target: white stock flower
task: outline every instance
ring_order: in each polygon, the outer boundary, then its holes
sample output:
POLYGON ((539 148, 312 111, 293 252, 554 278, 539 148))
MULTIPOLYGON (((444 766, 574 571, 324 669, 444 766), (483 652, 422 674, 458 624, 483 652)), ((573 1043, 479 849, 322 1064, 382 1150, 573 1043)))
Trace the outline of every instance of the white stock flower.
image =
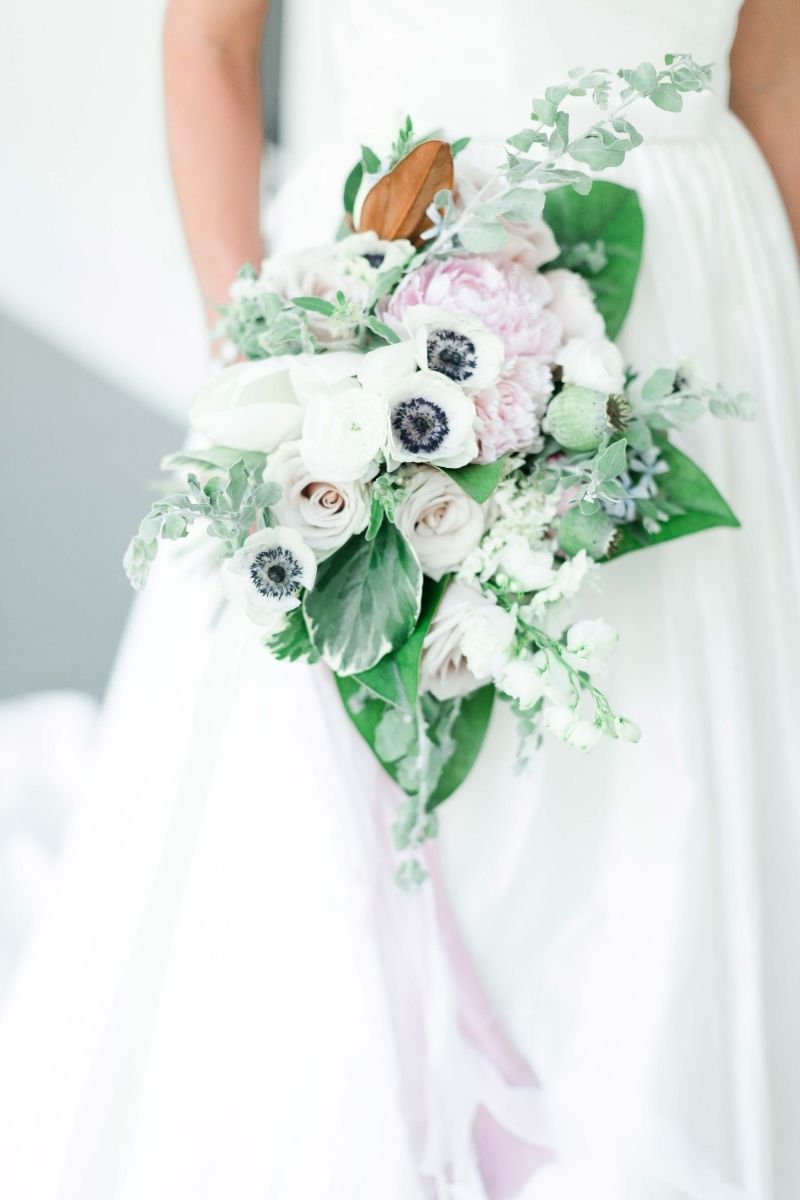
POLYGON ((548 307, 561 321, 565 340, 576 338, 598 339, 605 336, 605 324, 602 316, 596 307, 592 290, 583 277, 570 270, 560 268, 547 272, 547 279, 553 290, 553 297, 548 307))
POLYGON ((464 388, 480 391, 494 384, 498 377, 505 355, 503 343, 481 320, 473 317, 459 316, 441 308, 422 304, 410 306, 404 313, 401 320, 412 337, 418 367, 442 374, 464 388))
POLYGON ((385 394, 389 412, 388 429, 385 450, 389 469, 404 462, 432 462, 442 466, 454 468, 463 466, 475 459, 478 449, 474 427, 475 421, 475 404, 460 387, 442 375, 428 371, 419 371, 405 377, 385 394))
POLYGON ((362 388, 354 380, 352 385, 332 392, 319 392, 309 398, 303 423, 300 451, 310 473, 319 479, 346 482, 368 478, 376 473, 379 456, 386 438, 387 406, 383 398, 362 388))
POLYGON ((633 721, 628 718, 622 717, 614 717, 614 730, 617 736, 631 743, 636 743, 640 740, 642 735, 640 727, 633 721))
POLYGON ((598 566, 582 548, 576 555, 566 560, 559 566, 551 583, 533 596, 525 611, 525 616, 535 624, 542 619, 547 610, 548 606, 575 596, 587 579, 597 573, 598 566))
POLYGON ((497 607, 489 596, 455 581, 447 589, 424 640, 419 682, 423 691, 430 691, 439 701, 469 693, 489 680, 494 666, 501 667, 514 631, 514 618, 497 607), (481 639, 486 643, 482 647, 477 644, 481 639))
POLYGON ((542 718, 542 727, 561 740, 566 741, 571 731, 579 720, 575 709, 564 704, 554 703, 546 706, 543 711, 542 718))
POLYGON ((302 535, 306 543, 320 556, 330 554, 344 544, 350 537, 366 528, 369 516, 369 498, 367 488, 360 482, 332 482, 321 480, 310 471, 300 451, 300 442, 295 441, 284 444, 269 457, 264 474, 265 481, 275 482, 282 487, 282 496, 271 509, 281 525, 295 529, 302 535))
POLYGON ((597 746, 603 737, 603 730, 598 724, 579 719, 569 730, 566 736, 566 742, 575 748, 588 752, 597 746))
POLYGON ((504 667, 498 682, 500 689, 507 695, 516 700, 522 710, 532 708, 545 694, 545 686, 548 669, 547 658, 541 651, 534 654, 525 654, 512 658, 504 667))
POLYGON ((512 590, 522 592, 535 591, 549 586, 556 578, 553 552, 543 542, 533 543, 523 533, 510 533, 506 538, 496 560, 496 574, 498 579, 512 590))
POLYGON ((555 354, 555 360, 562 368, 563 382, 595 390, 608 395, 621 393, 624 388, 625 374, 624 361, 616 344, 605 338, 587 338, 580 337, 571 339, 555 354))
POLYGON ((575 669, 591 674, 601 672, 607 664, 608 657, 618 641, 618 634, 602 619, 584 619, 573 624, 568 631, 563 656, 566 662, 575 669))
POLYGON ((414 472, 395 513, 395 523, 411 544, 425 573, 436 580, 459 567, 466 556, 478 545, 485 526, 485 512, 481 505, 468 496, 454 480, 432 467, 420 466, 414 472))
POLYGON ((215 375, 195 394, 190 405, 190 423, 192 428, 215 444, 241 450, 270 452, 283 441, 299 435, 303 418, 302 408, 291 382, 290 370, 291 356, 279 357, 241 363, 226 368, 215 375))
POLYGON ((295 609, 300 603, 301 589, 313 587, 316 576, 317 565, 314 553, 295 530, 280 525, 254 533, 246 541, 223 565, 223 587, 228 598, 242 605, 254 624, 273 626, 277 615, 295 609))

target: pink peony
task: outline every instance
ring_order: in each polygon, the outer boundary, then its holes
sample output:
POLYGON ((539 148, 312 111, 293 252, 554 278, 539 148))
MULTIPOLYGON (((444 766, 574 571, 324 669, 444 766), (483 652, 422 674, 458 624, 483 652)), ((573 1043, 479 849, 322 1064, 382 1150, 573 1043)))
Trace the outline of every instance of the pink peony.
POLYGON ((478 461, 486 463, 495 461, 506 453, 540 449, 542 444, 540 422, 553 389, 552 373, 545 364, 529 356, 521 356, 506 362, 497 383, 474 396, 477 416, 476 429, 479 445, 478 461))
POLYGON ((443 308, 455 314, 477 318, 502 340, 507 358, 526 355, 550 361, 563 340, 560 320, 546 308, 552 298, 552 290, 546 276, 532 272, 516 262, 495 262, 483 256, 465 256, 429 263, 408 275, 396 292, 382 304, 381 315, 402 333, 402 317, 408 308, 421 304, 443 308))

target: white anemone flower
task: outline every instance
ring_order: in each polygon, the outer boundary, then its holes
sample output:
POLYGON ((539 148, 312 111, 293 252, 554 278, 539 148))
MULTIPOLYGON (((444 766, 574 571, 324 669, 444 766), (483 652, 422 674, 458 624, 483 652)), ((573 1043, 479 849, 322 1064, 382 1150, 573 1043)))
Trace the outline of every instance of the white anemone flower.
POLYGON ((444 309, 426 305, 415 305, 406 310, 402 320, 411 337, 419 367, 442 374, 466 389, 480 391, 494 384, 499 376, 505 353, 503 343, 483 322, 476 318, 456 315, 444 309))
POLYGON ((371 282, 380 274, 406 265, 415 252, 413 244, 406 239, 389 240, 381 239, 373 230, 346 237, 336 244, 336 249, 343 259, 347 270, 371 282))
POLYGON ((283 525, 259 531, 251 535, 244 544, 223 566, 223 586, 227 597, 243 606, 249 618, 257 625, 273 626, 280 615, 300 606, 302 590, 312 588, 316 579, 317 562, 314 552, 296 531, 283 525))
POLYGON ((459 386, 440 374, 428 371, 419 371, 405 377, 388 392, 386 399, 388 406, 387 437, 385 447, 386 460, 390 470, 403 462, 432 462, 439 466, 453 468, 462 467, 476 458, 478 449, 474 427, 475 409, 473 401, 459 386))

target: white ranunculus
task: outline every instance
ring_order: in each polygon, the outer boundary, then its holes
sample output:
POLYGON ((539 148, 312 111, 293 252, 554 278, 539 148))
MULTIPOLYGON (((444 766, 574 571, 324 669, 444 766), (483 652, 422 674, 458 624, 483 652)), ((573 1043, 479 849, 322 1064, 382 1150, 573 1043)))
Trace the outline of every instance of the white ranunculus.
POLYGON ((555 269, 547 273, 547 278, 553 290, 553 297, 548 307, 560 320, 563 328, 565 340, 576 338, 599 339, 605 336, 605 321, 595 305, 594 297, 590 287, 581 275, 566 269, 555 269))
POLYGON ((362 388, 354 381, 352 386, 328 393, 321 392, 309 398, 303 423, 300 451, 309 471, 318 479, 345 482, 369 478, 376 472, 380 453, 386 440, 387 404, 383 397, 362 388))
POLYGON ((607 660, 618 640, 618 635, 603 619, 584 619, 573 624, 567 632, 566 647, 563 656, 566 662, 575 669, 593 674, 601 672, 607 664, 607 660))
POLYGON ((190 404, 190 423, 193 429, 216 445, 230 447, 241 450, 270 452, 284 441, 298 435, 302 426, 303 410, 291 382, 289 367, 292 356, 279 357, 241 363, 226 368, 215 375, 195 395, 190 404))
POLYGON ((503 576, 512 590, 523 592, 535 591, 550 586, 556 576, 553 553, 548 547, 538 543, 531 544, 528 538, 519 532, 508 536, 497 558, 496 574, 503 576))
POLYGON ((483 322, 476 318, 456 315, 444 309, 422 304, 409 307, 403 314, 403 322, 412 339, 419 367, 442 374, 464 388, 480 391, 494 384, 498 378, 505 356, 503 343, 483 322))
POLYGON ((369 497, 367 488, 360 482, 330 482, 320 479, 309 471, 300 451, 300 442, 295 441, 284 444, 269 457, 264 474, 264 480, 279 484, 282 489, 282 497, 271 510, 281 525, 296 529, 318 556, 328 555, 367 527, 369 515, 369 497))
POLYGON ((608 339, 572 338, 556 353, 555 360, 562 368, 562 377, 564 382, 596 390, 608 395, 621 393, 624 388, 625 376, 624 361, 618 347, 608 339))
POLYGON ((469 553, 478 545, 485 528, 485 509, 466 494, 454 480, 432 467, 420 466, 414 473, 395 514, 396 525, 407 538, 415 551, 425 573, 436 581, 445 574, 458 568, 469 553))
POLYGON ((475 460, 478 450, 475 429, 475 407, 473 401, 459 386, 440 374, 428 371, 419 371, 405 377, 386 394, 389 414, 385 452, 390 469, 404 462, 432 462, 444 467, 457 468, 475 460))
POLYGON ((534 654, 526 654, 511 658, 504 668, 498 681, 500 689, 507 695, 518 701, 521 710, 533 707, 545 694, 545 685, 548 669, 547 658, 541 651, 534 654))
POLYGON ((347 270, 361 277, 373 286, 379 274, 404 266, 415 253, 414 245, 406 239, 388 240, 380 239, 374 231, 369 231, 342 238, 335 246, 345 263, 347 270))
POLYGON ((312 588, 316 577, 317 565, 315 555, 297 531, 286 527, 278 526, 259 531, 251 535, 240 549, 224 563, 222 574, 224 590, 228 598, 242 605, 253 623, 264 626, 274 626, 276 615, 292 610, 301 603, 301 590, 312 588))
POLYGON ((490 596, 458 582, 449 584, 424 640, 419 682, 423 691, 429 691, 440 701, 473 691, 491 678, 491 668, 500 667, 513 637, 514 618, 497 607, 490 596), (485 645, 477 645, 482 639, 485 645))

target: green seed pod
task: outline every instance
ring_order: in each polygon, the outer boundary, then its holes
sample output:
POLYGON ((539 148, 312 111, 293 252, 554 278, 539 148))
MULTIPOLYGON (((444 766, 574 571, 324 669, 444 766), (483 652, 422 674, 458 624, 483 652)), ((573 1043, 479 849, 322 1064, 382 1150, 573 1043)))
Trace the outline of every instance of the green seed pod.
POLYGON ((608 397, 601 392, 575 385, 567 385, 554 397, 549 406, 543 424, 543 429, 566 449, 578 452, 596 451, 609 428, 608 407, 608 397))
POLYGON ((595 560, 612 556, 618 546, 621 536, 619 528, 603 511, 599 510, 589 515, 583 515, 577 507, 569 508, 558 525, 558 541, 563 552, 571 557, 583 549, 595 560))

